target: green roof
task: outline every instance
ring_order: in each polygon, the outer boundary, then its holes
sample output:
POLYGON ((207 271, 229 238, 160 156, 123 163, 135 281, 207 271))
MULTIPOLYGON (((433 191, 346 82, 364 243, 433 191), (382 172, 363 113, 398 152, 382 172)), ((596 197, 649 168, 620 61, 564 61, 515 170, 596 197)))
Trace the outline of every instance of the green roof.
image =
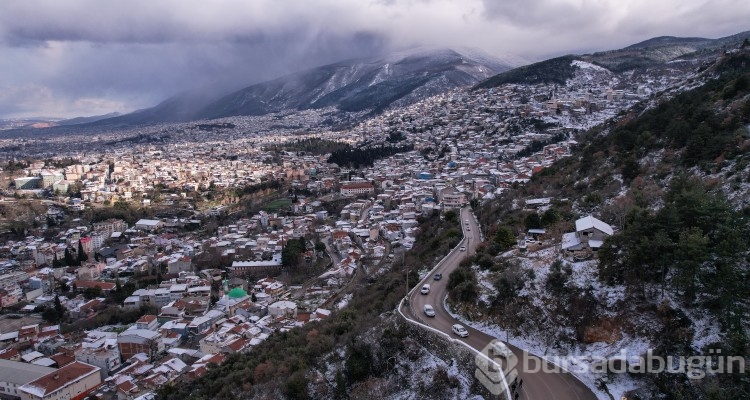
POLYGON ((243 288, 237 287, 228 292, 228 297, 233 298, 241 298, 247 296, 247 292, 242 289, 243 288))

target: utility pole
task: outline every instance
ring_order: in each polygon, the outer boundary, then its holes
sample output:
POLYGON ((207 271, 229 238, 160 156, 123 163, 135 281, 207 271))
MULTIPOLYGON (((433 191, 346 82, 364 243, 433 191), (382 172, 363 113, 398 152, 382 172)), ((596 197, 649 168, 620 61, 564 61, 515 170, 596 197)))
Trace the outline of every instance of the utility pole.
POLYGON ((406 273, 406 301, 408 304, 409 300, 409 287, 408 280, 409 270, 404 261, 404 254, 405 252, 403 248, 401 248, 402 261, 402 265, 404 266, 406 273))

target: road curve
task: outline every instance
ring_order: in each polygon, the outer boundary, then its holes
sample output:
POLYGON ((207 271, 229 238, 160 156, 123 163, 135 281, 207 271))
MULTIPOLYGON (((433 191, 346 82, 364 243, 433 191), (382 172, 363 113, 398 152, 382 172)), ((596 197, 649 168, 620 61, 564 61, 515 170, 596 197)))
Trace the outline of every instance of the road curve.
MULTIPOLYGON (((443 300, 447 294, 447 283, 449 274, 455 269, 466 256, 472 254, 480 242, 480 233, 478 225, 468 208, 462 208, 460 215, 460 221, 465 237, 461 244, 466 247, 466 252, 456 248, 440 263, 438 268, 423 279, 409 297, 410 306, 405 303, 401 310, 406 316, 447 334, 481 352, 492 340, 499 339, 465 325, 469 333, 468 338, 460 338, 451 332, 452 325, 460 322, 447 313, 443 306, 443 300), (426 317, 422 311, 425 304, 432 304, 436 314, 434 318, 426 317), (421 294, 419 289, 426 283, 430 284, 430 292, 426 295, 421 294), (443 279, 436 281, 432 277, 438 272, 443 274, 443 279), (468 220, 468 225, 464 222, 468 220)), ((597 396, 572 374, 565 372, 543 372, 555 370, 553 365, 535 356, 509 345, 518 360, 516 370, 519 380, 523 379, 519 399, 544 400, 596 400, 597 396)))

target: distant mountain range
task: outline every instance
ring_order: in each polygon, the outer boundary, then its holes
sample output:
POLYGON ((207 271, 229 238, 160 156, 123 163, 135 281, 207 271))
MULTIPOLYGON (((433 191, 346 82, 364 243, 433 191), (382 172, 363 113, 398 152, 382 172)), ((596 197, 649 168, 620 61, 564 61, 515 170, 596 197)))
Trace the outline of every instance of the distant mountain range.
POLYGON ((562 84, 573 75, 575 67, 570 64, 574 60, 586 61, 605 68, 616 73, 659 66, 681 59, 695 59, 713 54, 732 48, 737 48, 745 41, 750 39, 750 30, 734 35, 717 39, 693 38, 683 38, 667 36, 653 38, 618 50, 607 51, 584 55, 569 55, 546 60, 517 68, 509 71, 500 73, 477 84, 474 88, 489 88, 508 83, 534 84, 539 83, 558 83, 562 84))
MULTIPOLYGON (((407 105, 419 99, 460 87, 488 88, 507 83, 564 83, 574 72, 573 60, 582 60, 604 67, 615 73, 663 65, 680 58, 697 58, 737 46, 750 37, 750 31, 718 39, 684 38, 666 36, 653 38, 621 49, 584 55, 570 55, 530 64, 517 57, 496 58, 474 50, 438 48, 420 48, 367 59, 354 59, 314 68, 246 87, 230 93, 217 93, 217 88, 206 88, 180 93, 152 107, 127 114, 79 118, 54 122, 49 126, 106 127, 111 129, 134 126, 248 115, 260 115, 287 110, 300 110, 333 107, 343 112, 377 113, 389 107, 407 105)), ((22 127, 45 127, 31 124, 22 127)), ((20 126, 7 124, 6 129, 20 126)))
POLYGON ((116 117, 122 115, 116 111, 112 113, 97 116, 83 117, 79 117, 58 121, 57 124, 61 126, 82 124, 94 122, 105 119, 116 117))
POLYGON ((67 126, 84 124, 115 117, 116 117, 122 114, 116 112, 103 115, 86 117, 79 117, 70 119, 50 118, 41 117, 33 118, 0 119, 0 131, 15 129, 33 129, 52 128, 60 126, 67 126))
POLYGON ((311 69, 246 87, 232 93, 211 97, 200 91, 185 92, 172 97, 154 107, 115 117, 96 121, 96 125, 123 126, 185 121, 247 115, 261 115, 286 110, 298 110, 334 107, 346 112, 368 111, 377 113, 392 105, 402 105, 458 87, 470 86, 499 72, 508 70, 524 63, 520 58, 512 57, 502 60, 471 50, 456 50, 441 48, 420 48, 376 58, 348 60, 311 69))

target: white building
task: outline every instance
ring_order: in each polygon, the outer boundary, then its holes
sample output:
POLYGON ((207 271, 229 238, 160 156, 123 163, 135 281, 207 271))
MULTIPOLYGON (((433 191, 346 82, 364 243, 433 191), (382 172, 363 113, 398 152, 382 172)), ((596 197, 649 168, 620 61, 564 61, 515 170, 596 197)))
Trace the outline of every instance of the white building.
POLYGON ((343 184, 340 191, 341 195, 346 196, 354 196, 374 193, 374 187, 371 183, 367 182, 357 182, 353 183, 343 184))
POLYGON ((576 221, 576 232, 563 233, 561 249, 569 252, 585 250, 589 249, 595 251, 599 249, 606 238, 613 235, 613 230, 610 225, 591 216, 587 216, 576 221))
POLYGON ((155 231, 163 227, 164 223, 159 220, 141 219, 135 223, 135 228, 139 230, 147 231, 152 232, 150 231, 155 231))
POLYGON ((99 367, 76 361, 57 370, 36 379, 18 388, 21 400, 47 400, 70 399, 81 399, 100 386, 102 382, 99 367))
POLYGON ((297 306, 295 302, 289 301, 278 301, 268 306, 268 311, 270 316, 277 317, 282 316, 292 318, 297 318, 297 306))
POLYGON ((5 398, 21 398, 17 388, 54 371, 57 369, 16 361, 12 361, 0 359, 0 395, 5 398))

